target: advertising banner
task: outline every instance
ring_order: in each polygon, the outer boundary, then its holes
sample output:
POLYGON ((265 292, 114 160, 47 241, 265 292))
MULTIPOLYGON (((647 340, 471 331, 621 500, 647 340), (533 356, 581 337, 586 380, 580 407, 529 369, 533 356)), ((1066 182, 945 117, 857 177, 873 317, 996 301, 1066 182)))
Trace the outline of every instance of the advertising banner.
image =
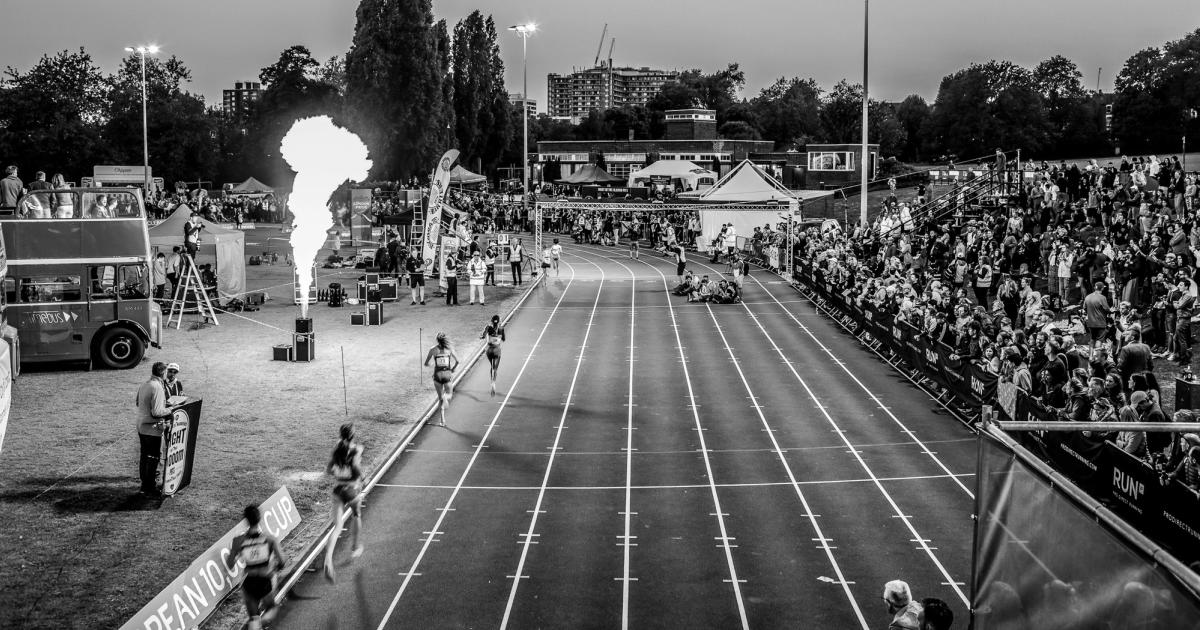
POLYGON ((171 409, 171 418, 169 426, 164 435, 158 475, 158 488, 165 495, 172 495, 190 484, 196 448, 196 443, 202 403, 202 399, 189 399, 187 402, 171 409))
POLYGON ((350 188, 350 199, 349 226, 354 247, 356 247, 373 243, 372 230, 373 218, 370 213, 372 198, 372 190, 365 188, 350 188))
MULTIPOLYGON (((219 605, 222 600, 239 585, 244 577, 242 562, 232 557, 232 546, 235 537, 245 532, 249 524, 242 520, 192 563, 189 567, 122 626, 122 630, 161 630, 198 627, 219 605)), ((267 533, 282 541, 300 523, 301 517, 285 485, 260 506, 263 518, 261 524, 267 533)))
POLYGON ((12 384, 10 349, 8 342, 0 340, 0 451, 1 453, 11 408, 12 384))
POLYGON ((426 210, 425 229, 422 250, 422 258, 426 265, 432 264, 437 254, 437 247, 441 229, 441 207, 450 179, 450 171, 459 156, 459 150, 451 149, 444 154, 438 162, 431 175, 431 187, 426 210))

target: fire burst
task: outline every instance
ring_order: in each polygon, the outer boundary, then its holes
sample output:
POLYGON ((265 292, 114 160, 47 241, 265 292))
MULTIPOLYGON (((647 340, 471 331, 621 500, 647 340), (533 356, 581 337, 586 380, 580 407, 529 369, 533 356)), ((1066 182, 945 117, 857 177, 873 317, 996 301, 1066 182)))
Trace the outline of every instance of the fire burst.
MULTIPOLYGON (((333 225, 333 218, 326 204, 333 191, 346 180, 359 181, 365 179, 372 165, 366 145, 353 133, 334 124, 328 115, 296 120, 281 142, 281 155, 296 173, 288 205, 294 216, 294 225, 290 238, 300 287, 303 295, 312 281, 312 267, 320 248, 324 245, 328 231, 333 225)), ((301 300, 301 317, 307 317, 308 300, 301 300)))

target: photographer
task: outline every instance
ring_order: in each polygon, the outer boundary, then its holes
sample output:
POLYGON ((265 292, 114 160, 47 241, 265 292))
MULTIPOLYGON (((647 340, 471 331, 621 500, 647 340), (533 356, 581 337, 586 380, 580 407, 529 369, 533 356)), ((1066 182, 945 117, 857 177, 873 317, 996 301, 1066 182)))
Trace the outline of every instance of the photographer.
POLYGON ((160 494, 157 485, 157 473, 162 447, 162 438, 170 412, 167 407, 167 396, 164 380, 168 366, 162 362, 155 362, 152 366, 152 377, 139 388, 135 400, 138 411, 137 429, 140 443, 139 474, 141 485, 141 493, 151 497, 160 494))
POLYGON ((189 221, 183 225, 184 233, 184 240, 186 255, 194 261, 200 241, 200 233, 204 228, 201 217, 199 212, 194 211, 191 215, 189 221))

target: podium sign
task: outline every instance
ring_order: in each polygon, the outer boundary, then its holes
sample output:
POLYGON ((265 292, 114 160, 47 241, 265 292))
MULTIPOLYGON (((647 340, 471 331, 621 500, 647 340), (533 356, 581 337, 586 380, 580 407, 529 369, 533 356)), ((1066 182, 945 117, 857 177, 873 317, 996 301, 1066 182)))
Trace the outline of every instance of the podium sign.
POLYGON ((183 404, 173 408, 169 425, 164 435, 157 482, 158 489, 165 495, 172 495, 190 484, 195 453, 196 439, 202 404, 202 399, 190 399, 183 404))

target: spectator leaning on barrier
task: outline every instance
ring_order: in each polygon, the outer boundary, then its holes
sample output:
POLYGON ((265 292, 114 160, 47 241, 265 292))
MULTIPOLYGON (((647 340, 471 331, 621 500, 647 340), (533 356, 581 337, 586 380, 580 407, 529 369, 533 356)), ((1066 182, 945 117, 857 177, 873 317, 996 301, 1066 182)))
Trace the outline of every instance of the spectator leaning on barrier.
POLYGON ((1187 449, 1182 459, 1174 469, 1167 475, 1168 479, 1177 480, 1182 482, 1194 491, 1200 492, 1200 437, 1195 434, 1185 434, 1181 439, 1182 443, 1187 445, 1187 449))

